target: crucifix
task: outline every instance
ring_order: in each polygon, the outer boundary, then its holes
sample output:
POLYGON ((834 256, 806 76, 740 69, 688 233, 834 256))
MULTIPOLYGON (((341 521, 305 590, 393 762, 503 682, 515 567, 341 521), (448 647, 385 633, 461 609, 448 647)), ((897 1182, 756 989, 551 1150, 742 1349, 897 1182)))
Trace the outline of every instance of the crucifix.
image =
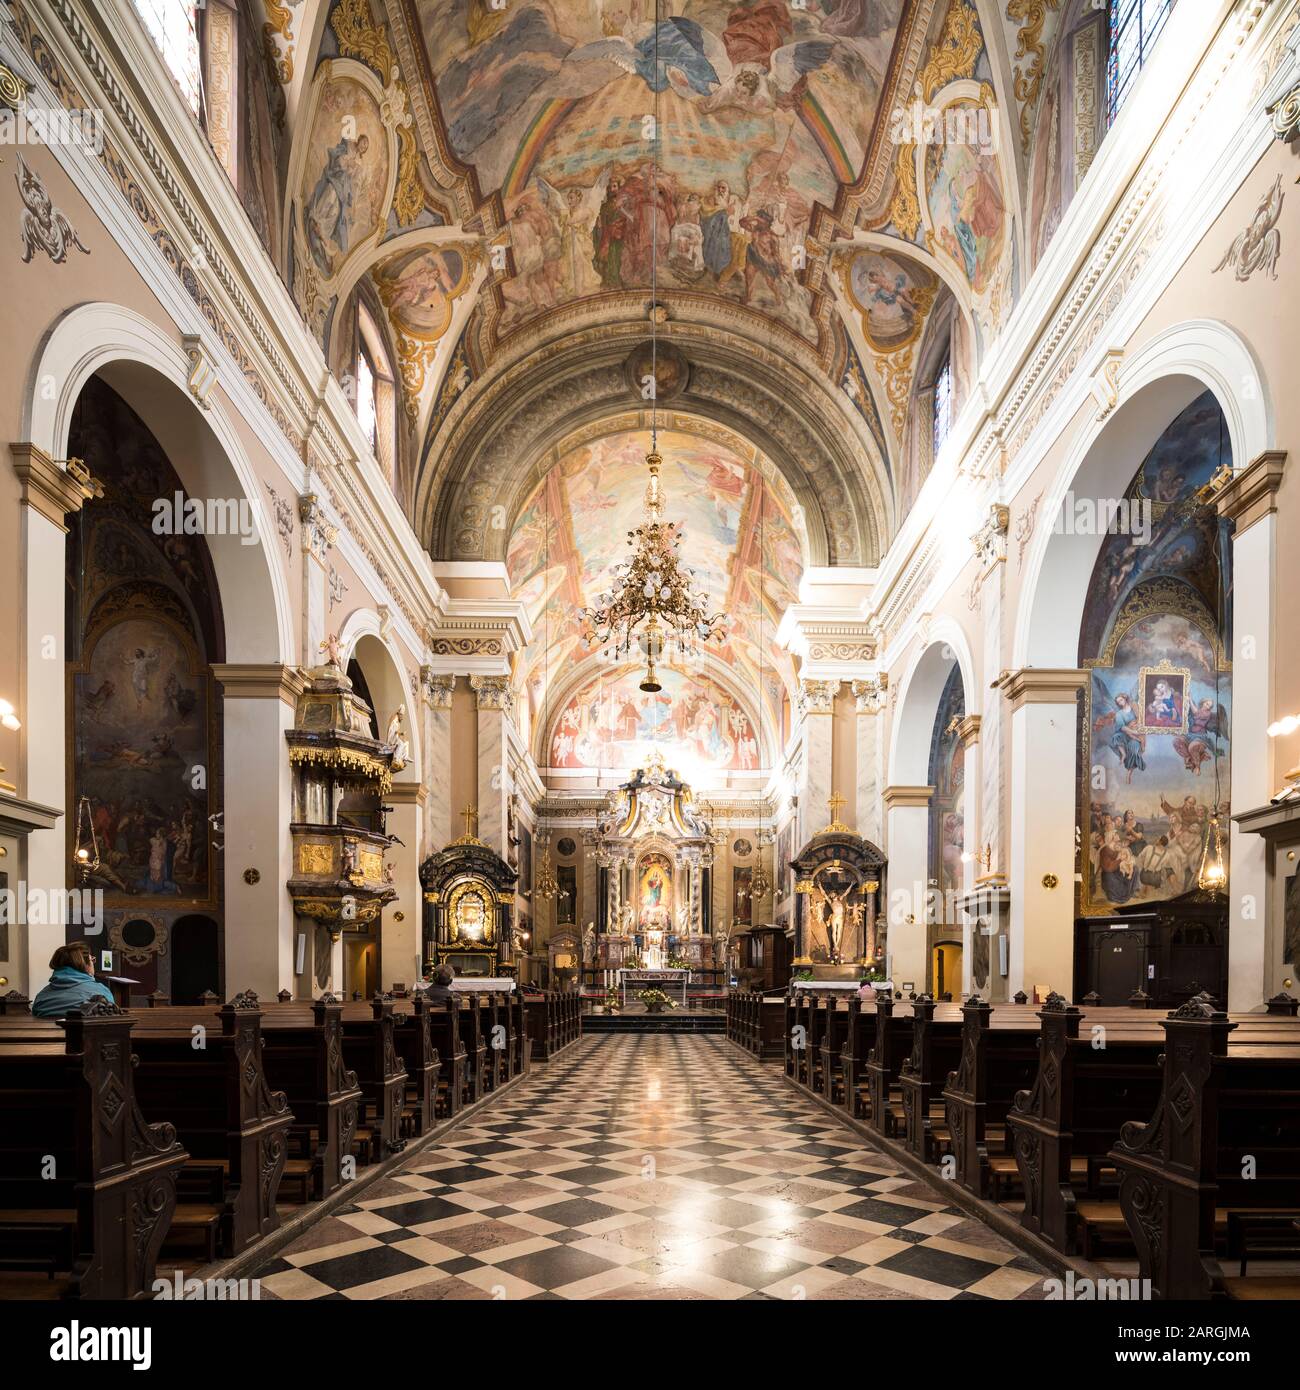
POLYGON ((465 839, 474 838, 477 828, 478 815, 477 808, 472 804, 467 804, 460 814, 465 818, 465 839))

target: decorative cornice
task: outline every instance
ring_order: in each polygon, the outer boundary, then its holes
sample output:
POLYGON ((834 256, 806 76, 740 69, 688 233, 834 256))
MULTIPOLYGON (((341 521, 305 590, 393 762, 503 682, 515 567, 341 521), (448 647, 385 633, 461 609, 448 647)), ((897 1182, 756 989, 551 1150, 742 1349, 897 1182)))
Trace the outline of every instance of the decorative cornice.
POLYGON ((884 788, 881 793, 881 798, 886 809, 927 808, 936 788, 931 785, 896 785, 884 788))
POLYGON ((1287 451, 1263 452, 1230 480, 1219 495, 1217 505, 1219 515, 1234 521, 1238 536, 1258 521, 1277 511, 1276 495, 1281 485, 1287 459, 1287 451))
POLYGON ((973 746, 979 742, 982 719, 980 715, 966 715, 958 724, 956 731, 959 741, 967 747, 973 746))
POLYGON ((213 676, 222 684, 226 699, 278 699, 294 707, 305 686, 305 678, 300 668, 276 663, 256 664, 221 663, 212 665, 213 676))
POLYGON ((1013 712, 1027 704, 1041 703, 1058 704, 1073 704, 1079 691, 1089 682, 1089 671, 1069 668, 1044 668, 1026 667, 1016 671, 1003 671, 994 684, 1009 701, 1013 712))
POLYGON ((456 678, 454 674, 436 672, 430 665, 422 666, 420 672, 421 690, 426 704, 432 709, 451 709, 456 678))
POLYGON ((39 448, 29 443, 13 443, 10 447, 12 463, 22 487, 21 501, 63 531, 67 532, 66 515, 79 511, 86 499, 99 494, 100 490, 81 460, 54 461, 39 448))
POLYGON ((423 784, 416 782, 394 782, 384 798, 393 805, 415 805, 423 807, 428 799, 428 790, 423 784))

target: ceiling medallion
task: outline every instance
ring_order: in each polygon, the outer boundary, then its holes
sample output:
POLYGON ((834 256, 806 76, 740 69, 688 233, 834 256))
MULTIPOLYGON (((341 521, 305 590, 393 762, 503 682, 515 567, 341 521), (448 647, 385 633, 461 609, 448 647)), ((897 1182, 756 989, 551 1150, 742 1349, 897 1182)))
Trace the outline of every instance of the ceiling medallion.
POLYGON ((725 614, 709 612, 706 599, 695 587, 694 571, 680 564, 678 554, 683 536, 677 523, 662 520, 663 491, 659 476, 663 458, 653 449, 645 458, 649 474, 642 524, 628 534, 628 544, 633 550, 632 559, 614 567, 611 589, 599 595, 599 606, 580 610, 587 644, 612 645, 614 657, 626 657, 637 640, 648 662, 640 690, 653 693, 661 689, 654 663, 661 656, 666 642, 674 642, 682 656, 694 650, 697 642, 724 639, 725 614))

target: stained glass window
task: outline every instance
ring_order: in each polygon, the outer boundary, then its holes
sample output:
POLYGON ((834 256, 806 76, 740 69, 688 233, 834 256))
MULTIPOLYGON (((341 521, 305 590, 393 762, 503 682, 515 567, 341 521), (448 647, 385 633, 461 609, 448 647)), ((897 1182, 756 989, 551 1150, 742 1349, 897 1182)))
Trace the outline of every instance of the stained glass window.
POLYGON ((1110 0, 1109 12, 1110 30, 1107 82, 1109 117, 1114 119, 1151 52, 1174 6, 1175 0, 1110 0))

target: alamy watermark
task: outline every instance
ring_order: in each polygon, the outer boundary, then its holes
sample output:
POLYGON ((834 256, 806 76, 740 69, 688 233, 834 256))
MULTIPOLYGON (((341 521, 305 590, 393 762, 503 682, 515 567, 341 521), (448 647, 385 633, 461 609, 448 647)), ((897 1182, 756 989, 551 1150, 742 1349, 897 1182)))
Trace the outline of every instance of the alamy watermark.
POLYGON ((941 109, 928 105, 917 96, 911 103, 894 109, 890 118, 890 139, 896 145, 966 145, 986 156, 996 153, 998 146, 998 131, 988 109, 982 105, 951 105, 941 109))
POLYGON ((1091 536, 1104 534, 1132 536, 1136 545, 1147 545, 1151 539, 1153 524, 1153 510, 1151 499, 1120 497, 1104 498, 1076 497, 1072 491, 1066 493, 1053 525, 1054 534, 1091 536))
POLYGON ((25 882, 19 881, 16 888, 0 888, 0 924, 57 925, 81 927, 87 936, 99 935, 103 931, 104 911, 104 893, 102 889, 28 888, 25 882))
POLYGON ((19 109, 0 108, 0 145, 80 146, 89 149, 97 156, 102 155, 105 141, 105 128, 102 110, 91 108, 44 108, 25 104, 19 109))
POLYGON ((157 497, 152 504, 152 531, 158 535, 238 535, 242 545, 255 545, 259 539, 252 505, 248 498, 188 498, 178 490, 170 497, 157 497))

